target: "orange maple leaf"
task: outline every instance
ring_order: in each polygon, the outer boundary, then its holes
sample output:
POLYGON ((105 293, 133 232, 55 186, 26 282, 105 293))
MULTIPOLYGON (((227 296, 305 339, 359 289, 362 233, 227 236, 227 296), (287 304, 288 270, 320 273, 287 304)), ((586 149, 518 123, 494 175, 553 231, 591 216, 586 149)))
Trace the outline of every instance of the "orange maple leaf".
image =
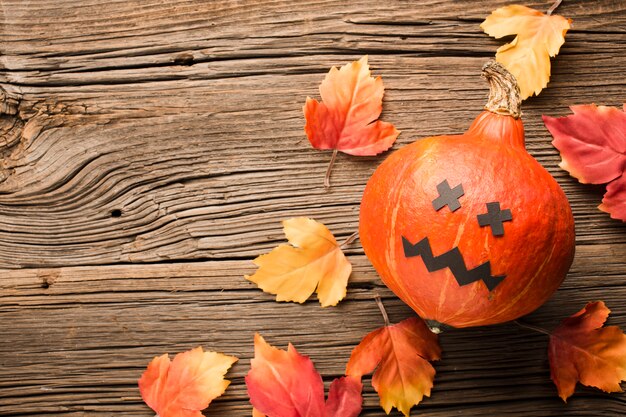
POLYGON ((487 34, 496 38, 512 35, 517 35, 512 41, 502 46, 496 51, 496 60, 505 66, 516 78, 520 89, 522 99, 526 99, 534 94, 537 95, 546 87, 550 77, 551 70, 550 57, 556 56, 565 41, 564 37, 570 26, 571 20, 557 15, 547 15, 531 8, 519 5, 510 5, 496 9, 480 26, 487 34))
POLYGON ((238 359, 234 357, 214 352, 205 352, 200 347, 176 355, 173 361, 170 361, 168 354, 156 357, 152 360, 138 382, 141 395, 146 404, 151 408, 161 417, 202 417, 201 410, 207 408, 211 401, 222 394, 231 382, 224 380, 224 376, 228 370, 238 359))
POLYGON ((292 246, 285 244, 280 245, 267 254, 258 257, 253 261, 259 268, 255 274, 246 278, 259 286, 263 291, 277 295, 276 301, 293 301, 302 303, 308 299, 315 290, 322 307, 335 305, 345 297, 347 284, 352 268, 332 234, 324 225, 312 219, 301 217, 283 221, 284 233, 292 246))
POLYGON ((255 356, 251 361, 251 368, 245 379, 250 400, 254 407, 252 416, 285 417, 357 417, 361 411, 362 401, 361 393, 362 387, 360 379, 349 377, 336 378, 331 384, 327 401, 324 401, 324 386, 322 378, 315 368, 311 360, 306 356, 299 354, 293 345, 289 344, 287 351, 275 348, 267 343, 259 334, 255 334, 254 344, 255 356))
POLYGON ((551 372, 551 377, 557 388, 560 397, 565 401, 574 393, 576 384, 579 380, 583 385, 592 386, 607 392, 621 392, 620 382, 626 379, 626 335, 616 326, 602 327, 610 312, 602 301, 589 303, 579 312, 562 321, 560 325, 550 334, 549 351, 549 357, 551 372))
POLYGON ((333 66, 319 87, 322 103, 308 96, 303 109, 306 122, 304 129, 313 148, 325 150, 330 149, 335 150, 324 185, 328 186, 328 177, 337 151, 359 156, 379 154, 391 147, 400 133, 392 124, 378 120, 382 110, 382 102, 384 88, 381 76, 375 78, 370 75, 368 57, 365 56, 359 60, 343 66, 339 69, 333 66))
POLYGON ((409 417, 411 407, 418 404, 424 396, 430 396, 436 369, 428 362, 440 359, 441 352, 437 335, 430 331, 423 320, 418 317, 413 317, 394 325, 387 325, 368 334, 353 351, 346 368, 346 374, 358 378, 376 369, 371 382, 380 397, 380 404, 388 415, 394 406, 405 415, 409 417))

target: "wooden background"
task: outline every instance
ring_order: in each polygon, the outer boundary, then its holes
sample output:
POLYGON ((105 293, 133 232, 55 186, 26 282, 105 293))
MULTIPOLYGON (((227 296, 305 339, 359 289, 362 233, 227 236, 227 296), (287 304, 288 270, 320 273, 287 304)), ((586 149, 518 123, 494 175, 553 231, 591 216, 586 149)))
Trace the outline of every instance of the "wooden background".
MULTIPOLYGON (((293 216, 310 216, 326 224, 341 240, 357 230, 360 197, 369 175, 389 153, 366 159, 339 155, 329 192, 321 184, 331 153, 312 150, 304 134, 302 108, 306 95, 318 97, 317 88, 329 68, 369 54, 373 73, 383 75, 386 88, 383 117, 403 131, 394 149, 425 136, 462 132, 482 109, 488 88, 479 75, 481 66, 502 43, 483 34, 478 24, 494 9, 510 1, 387 1, 279 0, 251 1, 151 0, 0 0, 0 85, 3 90, 0 114, 0 416, 153 416, 140 399, 136 381, 153 355, 175 353, 200 345, 242 358, 229 373, 233 385, 206 412, 207 416, 249 416, 251 411, 243 379, 249 367, 254 332, 261 332, 270 343, 283 347, 290 341, 314 360, 326 383, 342 373, 351 350, 365 334, 383 324, 373 297, 380 293, 394 322, 412 313, 383 286, 356 242, 346 251, 354 267, 347 298, 336 308, 321 309, 315 298, 303 305, 277 303, 242 277, 254 271, 252 259, 284 241, 280 221, 293 216)), ((626 226, 597 209, 604 187, 582 186, 557 167, 559 159, 540 115, 566 115, 570 104, 594 103, 619 106, 626 100, 626 4, 624 0, 564 1, 558 12, 575 20, 560 54, 554 61, 550 88, 523 105, 529 151, 557 178, 571 201, 577 226, 577 255, 568 278, 552 300, 524 320, 550 328, 591 300, 603 299, 613 311, 610 322, 626 328, 626 226)), ((586 416, 626 415, 626 396, 583 388, 564 406, 549 378, 545 336, 506 324, 485 328, 445 331, 440 338, 445 355, 439 364, 433 394, 414 410, 414 415, 433 416, 463 415, 586 416)), ((385 415, 367 378, 363 416, 385 415)), ((532 0, 525 4, 546 11, 551 2, 532 0)))

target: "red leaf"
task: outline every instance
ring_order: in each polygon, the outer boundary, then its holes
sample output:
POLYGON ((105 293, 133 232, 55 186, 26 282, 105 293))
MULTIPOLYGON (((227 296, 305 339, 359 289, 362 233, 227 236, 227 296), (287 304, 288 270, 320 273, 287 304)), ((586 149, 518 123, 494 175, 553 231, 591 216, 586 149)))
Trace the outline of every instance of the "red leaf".
POLYGON ((562 161, 560 166, 583 183, 603 184, 612 181, 609 185, 600 209, 609 212, 613 218, 626 221, 626 187, 623 173, 626 169, 626 113, 616 108, 592 105, 571 106, 574 115, 558 118, 543 116, 544 123, 554 137, 553 144, 561 153, 562 161))
POLYGON ((379 395, 383 409, 388 414, 394 406, 405 415, 409 416, 411 407, 419 403, 425 395, 429 397, 435 374, 435 370, 429 362, 440 358, 441 351, 438 342, 437 336, 429 330, 424 321, 417 317, 413 317, 394 325, 382 327, 366 335, 358 346, 353 350, 346 369, 346 374, 359 378, 377 368, 372 379, 372 384, 379 395))
POLYGON ((255 356, 251 361, 251 368, 245 379, 251 404, 254 406, 255 412, 265 414, 269 417, 347 417, 358 416, 361 410, 361 382, 352 378, 344 378, 336 379, 331 385, 328 402, 324 404, 324 387, 322 379, 309 358, 300 354, 290 343, 287 351, 277 349, 266 343, 260 335, 255 334, 255 356))
POLYGON ((326 405, 326 417, 357 417, 360 413, 362 409, 362 384, 360 380, 349 376, 334 379, 331 384, 326 405))
POLYGON ((626 335, 616 326, 602 327, 610 312, 602 301, 586 304, 582 310, 566 319, 551 333, 549 345, 549 356, 551 372, 551 377, 557 388, 560 397, 565 401, 574 393, 576 383, 579 381, 584 385, 596 387, 608 392, 621 392, 620 382, 626 379, 626 335))
POLYGON ((561 153, 563 160, 560 166, 583 183, 603 184, 621 176, 626 166, 626 113, 612 107, 591 105, 571 106, 574 115, 557 118, 543 116, 545 124, 554 137, 553 144, 561 153))
POLYGON ((599 207, 599 209, 610 214, 612 218, 624 221, 626 221, 626 175, 622 175, 621 177, 613 181, 607 185, 607 190, 599 207))
POLYGON ((250 400, 255 409, 271 417, 324 416, 324 388, 322 378, 314 368, 312 361, 307 357, 299 354, 290 343, 287 351, 277 349, 266 343, 260 335, 256 333, 254 342, 255 356, 251 361, 251 368, 245 379, 250 400))
POLYGON ((366 55, 359 60, 346 65, 338 69, 333 66, 319 87, 322 103, 308 97, 303 108, 306 121, 305 131, 312 146, 318 149, 335 149, 353 155, 376 155, 392 146, 400 132, 392 124, 377 120, 382 111, 382 100, 384 89, 381 77, 373 78, 370 73, 366 55))
POLYGON ((252 417, 265 417, 267 416, 255 408, 253 408, 252 417))
POLYGON ((139 381, 139 387, 143 400, 161 417, 202 417, 201 411, 207 407, 213 399, 223 394, 230 382, 225 380, 224 376, 237 358, 213 352, 203 352, 202 347, 198 348, 176 355, 172 362, 166 354, 153 359, 139 381))

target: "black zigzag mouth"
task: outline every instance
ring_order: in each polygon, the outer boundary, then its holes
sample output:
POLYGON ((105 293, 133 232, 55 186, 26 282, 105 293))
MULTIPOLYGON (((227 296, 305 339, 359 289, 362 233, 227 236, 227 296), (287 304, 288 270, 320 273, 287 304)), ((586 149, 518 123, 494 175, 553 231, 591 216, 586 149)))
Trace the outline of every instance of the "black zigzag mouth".
POLYGON ((421 256, 424 263, 428 271, 432 272, 447 268, 451 271, 457 282, 461 287, 480 280, 484 282, 489 291, 493 291, 506 277, 506 275, 499 275, 495 276, 491 275, 490 260, 471 269, 467 269, 463 257, 458 247, 455 247, 448 251, 438 256, 433 255, 431 246, 427 237, 425 237, 414 245, 402 235, 402 240, 404 253, 407 258, 412 257, 421 256))

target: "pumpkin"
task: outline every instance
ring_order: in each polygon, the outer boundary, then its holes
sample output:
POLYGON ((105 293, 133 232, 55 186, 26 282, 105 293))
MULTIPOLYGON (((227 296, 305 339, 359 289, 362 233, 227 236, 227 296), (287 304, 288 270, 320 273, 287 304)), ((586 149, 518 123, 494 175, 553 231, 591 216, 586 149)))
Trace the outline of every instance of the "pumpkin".
POLYGON ((378 167, 368 182, 361 201, 359 235, 365 252, 386 285, 421 317, 456 327, 487 325, 513 320, 538 308, 555 292, 566 276, 574 256, 575 240, 573 216, 565 194, 554 179, 525 149, 524 129, 520 116, 520 97, 515 78, 499 64, 492 60, 482 68, 491 88, 488 103, 466 132, 460 135, 431 137, 419 140, 395 152, 378 167))

